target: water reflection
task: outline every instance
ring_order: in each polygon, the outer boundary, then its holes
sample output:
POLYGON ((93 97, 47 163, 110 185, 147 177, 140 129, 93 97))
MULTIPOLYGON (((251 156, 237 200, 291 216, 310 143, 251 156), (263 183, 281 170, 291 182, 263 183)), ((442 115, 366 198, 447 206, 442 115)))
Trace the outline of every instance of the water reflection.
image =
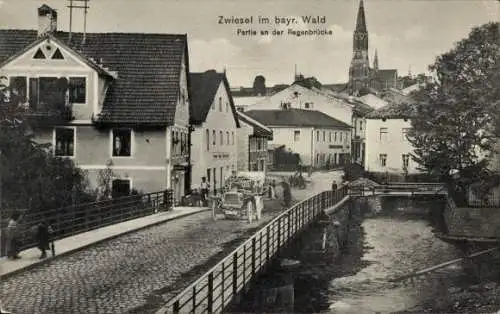
MULTIPOLYGON (((326 291, 327 298, 326 303, 321 308, 325 311, 333 313, 371 313, 378 312, 385 313, 404 310, 431 300, 447 289, 443 280, 450 280, 450 276, 458 276, 462 273, 460 267, 455 266, 437 273, 416 280, 412 283, 392 283, 387 280, 415 270, 422 269, 456 257, 460 254, 454 247, 436 238, 432 231, 432 227, 424 220, 405 220, 398 217, 372 217, 364 220, 360 229, 364 234, 363 240, 365 250, 361 260, 366 265, 352 275, 342 276, 336 276, 326 267, 317 270, 324 274, 330 273, 330 279, 326 291)), ((329 267, 348 270, 353 267, 352 261, 345 256, 340 260, 329 267)))

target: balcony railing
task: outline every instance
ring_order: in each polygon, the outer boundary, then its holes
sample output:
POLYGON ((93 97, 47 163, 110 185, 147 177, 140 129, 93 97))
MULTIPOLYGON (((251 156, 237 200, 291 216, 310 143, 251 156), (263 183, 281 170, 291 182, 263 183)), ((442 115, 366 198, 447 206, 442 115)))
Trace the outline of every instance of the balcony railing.
POLYGON ((26 107, 24 115, 30 122, 41 123, 47 123, 49 124, 66 122, 73 119, 73 112, 71 104, 61 105, 52 105, 45 103, 41 102, 36 104, 32 104, 28 107, 26 107))

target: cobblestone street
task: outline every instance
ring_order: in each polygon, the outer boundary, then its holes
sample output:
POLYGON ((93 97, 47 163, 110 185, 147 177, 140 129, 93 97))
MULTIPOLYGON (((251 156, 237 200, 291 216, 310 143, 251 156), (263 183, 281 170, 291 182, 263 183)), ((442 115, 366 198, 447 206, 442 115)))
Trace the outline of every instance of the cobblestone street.
MULTIPOLYGON (((22 273, 15 275, 0 283, 1 298, 4 308, 17 314, 55 313, 148 313, 160 306, 163 300, 179 290, 179 284, 186 285, 200 275, 219 254, 232 248, 260 225, 266 223, 279 212, 279 206, 272 206, 272 211, 266 204, 261 221, 249 224, 245 221, 228 220, 220 219, 214 222, 211 218, 211 212, 205 212, 178 219, 117 238, 61 258, 22 273)), ((293 198, 300 200, 319 192, 324 188, 312 183, 306 190, 292 190, 293 198)))
MULTIPOLYGON (((17 314, 28 313, 123 313, 145 305, 152 292, 169 286, 177 281, 181 276, 196 266, 204 263, 223 249, 223 244, 239 238, 245 231, 257 228, 257 223, 249 224, 243 221, 225 220, 211 221, 211 212, 203 212, 111 240, 12 277, 0 283, 3 304, 5 308, 17 314)), ((266 213, 261 222, 268 221, 274 214, 266 213)))

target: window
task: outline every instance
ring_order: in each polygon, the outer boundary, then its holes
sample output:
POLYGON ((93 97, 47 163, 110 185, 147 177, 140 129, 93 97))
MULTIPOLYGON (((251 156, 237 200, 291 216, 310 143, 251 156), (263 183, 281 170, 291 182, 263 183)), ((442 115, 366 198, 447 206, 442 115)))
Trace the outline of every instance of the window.
POLYGON ((300 130, 295 130, 294 133, 294 142, 298 142, 300 139, 300 130))
POLYGON ((319 131, 317 131, 316 134, 316 141, 319 141, 319 131))
POLYGON ((230 111, 229 110, 229 107, 228 102, 225 103, 226 107, 226 112, 230 111))
POLYGON ((332 142, 332 132, 329 132, 329 142, 332 142))
POLYGON ((387 159, 387 154, 381 154, 379 155, 380 165, 382 167, 386 167, 387 159))
POLYGON ((70 157, 74 156, 74 152, 75 130, 72 128, 54 128, 55 136, 55 155, 58 156, 70 157))
POLYGON ((113 144, 113 152, 112 156, 117 157, 127 157, 131 156, 131 147, 132 133, 131 129, 113 129, 112 132, 113 144))
POLYGON ((359 128, 361 132, 363 129, 363 121, 360 121, 359 128))
POLYGON ((126 179, 116 179, 112 181, 112 198, 122 197, 127 196, 129 196, 131 191, 131 184, 130 180, 126 179))
POLYGON ((220 143, 221 146, 225 144, 224 143, 223 132, 221 131, 219 131, 220 143))
POLYGON ((402 131, 402 139, 403 141, 407 141, 407 135, 409 131, 409 128, 403 128, 402 131))
POLYGON ((388 129, 384 127, 382 128, 380 128, 380 141, 387 141, 387 139, 388 129))
POLYGON ((230 145, 230 136, 228 131, 226 131, 227 142, 226 140, 227 145, 230 145))
POLYGON ((212 132, 212 143, 214 147, 216 144, 216 132, 214 129, 212 132))
POLYGON ((402 157, 403 168, 406 169, 409 167, 409 154, 403 154, 402 157))
POLYGON ((231 140, 233 146, 235 144, 234 137, 234 131, 231 132, 232 142, 231 140))
POLYGON ((222 112, 222 97, 219 97, 219 111, 222 112))
POLYGON ((340 142, 342 142, 342 137, 343 133, 341 132, 339 132, 340 136, 340 142))
POLYGON ((334 135, 334 142, 337 142, 337 132, 335 132, 334 135))
POLYGON ((323 132, 323 142, 327 141, 326 140, 326 135, 324 130, 323 132))
POLYGON ((206 140, 205 138, 206 142, 206 150, 209 151, 210 147, 210 133, 208 129, 207 128, 205 133, 206 140))
POLYGON ((69 80, 69 99, 70 103, 78 103, 82 104, 86 103, 86 78, 84 77, 70 77, 69 80))
POLYGON ((257 150, 260 150, 258 151, 262 150, 262 140, 261 138, 257 138, 257 150))

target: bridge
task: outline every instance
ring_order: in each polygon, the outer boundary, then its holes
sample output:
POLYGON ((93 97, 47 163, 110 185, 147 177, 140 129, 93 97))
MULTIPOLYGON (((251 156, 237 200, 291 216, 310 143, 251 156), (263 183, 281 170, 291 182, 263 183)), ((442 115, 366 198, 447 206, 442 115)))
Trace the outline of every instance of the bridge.
MULTIPOLYGON (((134 220, 124 217, 122 222, 97 229, 66 236, 56 242, 56 251, 64 253, 63 240, 69 245, 78 242, 82 246, 75 251, 70 248, 62 257, 47 260, 41 265, 33 258, 21 263, 32 264, 32 268, 15 269, 4 260, 0 260, 2 279, 0 285, 4 307, 17 313, 41 312, 46 313, 103 313, 123 313, 220 312, 248 287, 256 276, 264 271, 280 253, 325 212, 334 212, 345 205, 348 200, 355 197, 372 195, 391 196, 445 195, 440 184, 393 184, 372 188, 365 187, 348 189, 342 186, 337 192, 325 191, 300 202, 283 212, 264 212, 263 225, 256 222, 252 224, 224 220, 212 221, 210 212, 206 209, 185 209, 177 208, 172 211, 162 211, 163 194, 159 193, 141 198, 141 202, 155 206, 139 206, 134 220), (106 232, 109 236, 96 245, 92 245, 92 235, 106 232), (140 231, 134 231, 134 225, 139 227, 140 231)), ((136 195, 134 206, 138 206, 136 195)))

